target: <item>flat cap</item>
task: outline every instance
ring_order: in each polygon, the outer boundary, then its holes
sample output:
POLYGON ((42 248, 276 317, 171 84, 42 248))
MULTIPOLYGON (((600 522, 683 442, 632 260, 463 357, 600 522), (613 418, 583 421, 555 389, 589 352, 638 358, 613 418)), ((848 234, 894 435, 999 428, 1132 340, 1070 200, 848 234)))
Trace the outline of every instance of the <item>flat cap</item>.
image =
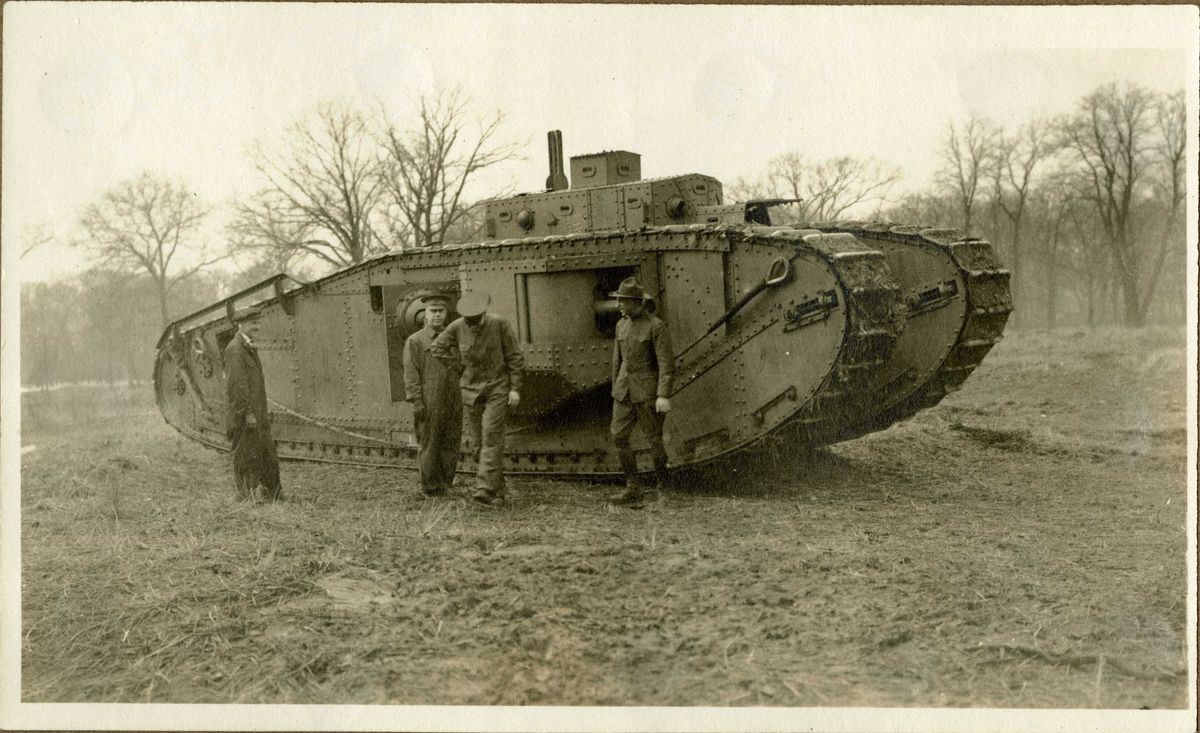
POLYGON ((261 315, 262 311, 261 307, 257 305, 249 305, 235 311, 232 315, 232 321, 236 323, 255 318, 261 315))
POLYGON ((456 306, 456 310, 462 317, 472 317, 484 314, 490 304, 490 297, 487 293, 474 292, 470 292, 463 295, 459 300, 456 306))

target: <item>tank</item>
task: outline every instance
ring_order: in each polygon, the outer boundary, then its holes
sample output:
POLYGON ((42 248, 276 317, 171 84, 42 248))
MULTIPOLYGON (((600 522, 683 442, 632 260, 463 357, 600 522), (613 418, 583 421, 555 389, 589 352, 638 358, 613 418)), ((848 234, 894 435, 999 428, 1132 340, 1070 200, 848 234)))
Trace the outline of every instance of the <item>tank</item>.
MULTIPOLYGON (((620 150, 572 157, 569 180, 563 166, 561 132, 548 133, 549 173, 544 191, 485 201, 483 240, 388 253, 303 284, 282 273, 167 326, 158 343, 154 380, 157 404, 169 425, 204 445, 226 451, 224 387, 220 354, 234 333, 233 310, 254 302, 263 308, 258 346, 266 381, 274 436, 280 458, 414 468, 417 449, 410 406, 404 399, 402 345, 422 325, 421 298, 433 292, 447 295, 454 304, 464 293, 487 292, 493 312, 509 320, 526 356, 522 402, 508 423, 506 471, 513 474, 589 477, 620 474, 609 432, 612 337, 620 313, 609 295, 626 276, 637 275, 668 328, 676 353, 676 379, 664 439, 672 467, 698 467, 765 448, 802 451, 878 431, 933 405, 960 386, 1000 337, 1012 305, 1007 276, 987 242, 951 229, 856 222, 773 225, 770 214, 785 199, 725 203, 720 180, 699 173, 643 180, 639 154, 620 150)), ((473 471, 472 447, 463 443, 460 471, 473 471)), ((650 469, 650 454, 634 435, 641 468, 650 469)))

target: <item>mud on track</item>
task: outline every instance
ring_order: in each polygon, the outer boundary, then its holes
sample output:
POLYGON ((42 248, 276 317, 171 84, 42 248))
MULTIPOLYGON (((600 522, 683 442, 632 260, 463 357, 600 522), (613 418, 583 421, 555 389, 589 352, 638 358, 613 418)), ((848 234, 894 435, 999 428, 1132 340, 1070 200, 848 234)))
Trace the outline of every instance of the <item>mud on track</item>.
POLYGON ((663 495, 641 512, 609 510, 602 499, 612 486, 511 479, 508 508, 480 510, 467 500, 465 480, 452 498, 417 500, 412 473, 297 463, 282 466, 287 502, 272 506, 234 503, 225 457, 182 439, 158 418, 147 387, 25 394, 22 467, 22 696, 25 701, 79 701, 843 706, 1176 707, 1186 706, 1185 355, 1180 331, 1014 334, 997 347, 961 392, 901 426, 817 453, 814 463, 745 466, 663 495))

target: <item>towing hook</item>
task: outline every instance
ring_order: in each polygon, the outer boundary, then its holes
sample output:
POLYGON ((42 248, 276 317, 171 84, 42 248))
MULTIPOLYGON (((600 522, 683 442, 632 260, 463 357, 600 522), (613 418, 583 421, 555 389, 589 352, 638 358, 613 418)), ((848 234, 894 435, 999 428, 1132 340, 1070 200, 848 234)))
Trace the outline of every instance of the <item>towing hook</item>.
POLYGON ((775 286, 781 284, 787 280, 790 275, 791 269, 790 259, 781 256, 772 261, 768 269, 767 275, 764 282, 768 286, 775 286))
POLYGON ((790 259, 781 256, 771 262, 765 279, 756 285, 744 295, 716 321, 712 324, 700 338, 693 342, 676 356, 681 356, 699 343, 706 337, 728 321, 753 299, 769 288, 782 284, 787 280, 791 272, 790 259))

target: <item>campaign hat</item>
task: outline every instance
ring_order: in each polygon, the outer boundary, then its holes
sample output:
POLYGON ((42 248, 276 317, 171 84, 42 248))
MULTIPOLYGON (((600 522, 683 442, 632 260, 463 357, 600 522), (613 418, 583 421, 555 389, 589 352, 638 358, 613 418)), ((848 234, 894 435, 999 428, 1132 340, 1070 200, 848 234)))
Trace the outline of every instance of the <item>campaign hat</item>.
POLYGON ((646 298, 646 292, 636 278, 631 276, 623 280, 616 291, 608 293, 610 298, 625 299, 644 301, 646 298))

